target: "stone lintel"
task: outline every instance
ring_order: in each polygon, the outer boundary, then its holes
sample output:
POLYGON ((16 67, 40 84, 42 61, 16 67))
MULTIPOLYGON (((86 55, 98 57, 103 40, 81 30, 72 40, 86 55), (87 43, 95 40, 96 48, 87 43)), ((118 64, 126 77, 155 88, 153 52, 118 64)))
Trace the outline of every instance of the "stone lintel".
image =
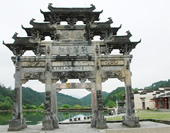
POLYGON ((87 89, 85 88, 89 89, 94 88, 94 84, 92 83, 58 83, 53 86, 57 89, 80 89, 82 88, 85 89, 83 88, 87 89))

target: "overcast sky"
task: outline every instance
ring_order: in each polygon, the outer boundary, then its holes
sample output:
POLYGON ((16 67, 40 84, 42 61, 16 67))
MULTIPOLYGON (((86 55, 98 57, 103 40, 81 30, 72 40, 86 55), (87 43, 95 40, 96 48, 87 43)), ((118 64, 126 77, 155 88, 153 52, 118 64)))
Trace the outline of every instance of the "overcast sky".
MULTIPOLYGON (((0 24, 0 42, 4 41, 7 43, 11 43, 15 40, 11 39, 11 38, 15 32, 19 33, 19 36, 26 36, 25 31, 21 27, 22 24, 26 27, 30 27, 29 22, 33 17, 38 22, 43 22, 43 16, 40 12, 40 8, 44 11, 48 11, 48 3, 53 3, 53 6, 58 7, 90 7, 90 4, 94 4, 96 7, 96 11, 104 10, 100 17, 100 21, 107 21, 108 16, 112 18, 114 22, 112 26, 118 27, 121 23, 123 27, 119 30, 118 35, 124 35, 127 30, 130 30, 133 36, 130 41, 138 41, 141 37, 142 41, 132 52, 133 56, 131 65, 132 77, 132 88, 142 88, 150 85, 154 82, 161 80, 165 80, 170 79, 170 0, 26 0, 2 0, 0 6, 0 15, 1 19, 0 24)), ((14 66, 11 60, 12 52, 2 44, 0 46, 0 59, 1 63, 0 68, 0 83, 8 87, 10 86, 14 89, 14 80, 13 76, 14 72, 14 66)), ((109 92, 115 89, 119 86, 124 86, 124 84, 116 79, 110 79, 103 84, 103 90, 109 92)), ((42 84, 38 81, 30 81, 22 86, 27 86, 37 91, 41 91, 41 92, 45 90, 44 84, 42 84)), ((63 93, 74 96, 81 97, 85 95, 90 92, 84 90, 62 90, 63 93)), ((72 82, 77 82, 75 81, 69 81, 72 82)))

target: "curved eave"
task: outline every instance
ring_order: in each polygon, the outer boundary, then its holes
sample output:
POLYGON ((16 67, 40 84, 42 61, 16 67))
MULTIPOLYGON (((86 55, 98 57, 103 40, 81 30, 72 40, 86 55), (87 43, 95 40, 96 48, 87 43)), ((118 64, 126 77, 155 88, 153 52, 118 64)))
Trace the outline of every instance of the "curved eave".
POLYGON ((13 51, 17 49, 15 48, 22 50, 33 50, 36 46, 37 48, 38 43, 23 43, 25 44, 21 43, 23 44, 9 43, 5 43, 3 40, 3 44, 7 47, 12 51, 15 52, 13 51))
POLYGON ((3 40, 3 45, 4 45, 10 49, 11 47, 12 44, 13 46, 13 43, 5 43, 3 40))
MULTIPOLYGON (((70 17, 70 12, 65 13, 67 12, 58 12, 60 13, 56 12, 45 12, 41 11, 41 12, 44 16, 44 21, 50 21, 49 15, 50 16, 51 15, 52 17, 55 13, 55 16, 60 18, 62 22, 63 21, 65 21, 67 20, 65 19, 70 17)), ((75 17, 79 20, 77 21, 82 21, 83 18, 88 16, 89 17, 95 16, 94 17, 94 21, 99 21, 99 15, 104 11, 99 11, 101 12, 93 12, 87 13, 75 12, 71 12, 72 17, 73 16, 77 16, 75 17)))
POLYGON ((50 32, 52 31, 52 28, 48 27, 34 28, 35 27, 31 28, 28 28, 22 27, 26 32, 28 36, 31 36, 35 33, 33 32, 39 31, 40 34, 48 35, 47 36, 51 34, 50 32))
POLYGON ((115 49, 119 49, 127 47, 131 49, 130 51, 135 48, 137 44, 141 42, 141 40, 137 42, 107 42, 108 45, 112 45, 112 48, 115 49))
POLYGON ((117 35, 117 33, 121 27, 123 25, 118 26, 120 27, 111 27, 111 32, 114 34, 112 35, 117 35))
POLYGON ((40 28, 42 29, 46 29, 50 28, 50 25, 49 27, 50 23, 42 23, 32 22, 30 23, 33 27, 34 28, 38 28, 36 29, 40 28))
POLYGON ((26 32, 28 36, 32 36, 31 35, 32 28, 25 28, 22 24, 22 30, 23 28, 26 32))
POLYGON ((92 3, 91 6, 92 7, 86 8, 81 7, 83 8, 61 8, 53 7, 51 3, 48 5, 48 9, 52 12, 73 12, 71 11, 78 12, 94 12, 92 11, 96 9, 96 8, 92 3))

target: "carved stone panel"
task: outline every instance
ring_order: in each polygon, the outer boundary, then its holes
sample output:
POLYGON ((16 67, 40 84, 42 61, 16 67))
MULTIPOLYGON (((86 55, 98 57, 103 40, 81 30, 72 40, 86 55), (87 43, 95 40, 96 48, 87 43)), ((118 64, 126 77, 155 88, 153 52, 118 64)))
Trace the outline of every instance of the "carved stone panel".
POLYGON ((26 67, 30 68, 31 67, 45 67, 45 62, 41 62, 36 61, 32 62, 22 62, 21 65, 23 68, 26 67))
POLYGON ((92 66, 74 66, 76 67, 67 66, 63 67, 65 66, 55 66, 57 67, 52 67, 52 71, 55 72, 60 72, 67 71, 65 72, 76 71, 94 71, 94 67, 92 66))
POLYGON ((86 32, 83 30, 58 30, 57 32, 59 35, 61 40, 85 40, 84 33, 86 32))
POLYGON ((66 55, 75 56, 77 55, 82 56, 89 55, 93 55, 94 51, 93 53, 93 46, 75 46, 71 45, 73 46, 53 46, 52 49, 52 55, 66 55))
POLYGON ((52 64, 53 67, 58 66, 90 66, 88 65, 93 66, 94 66, 94 61, 53 61, 52 64))

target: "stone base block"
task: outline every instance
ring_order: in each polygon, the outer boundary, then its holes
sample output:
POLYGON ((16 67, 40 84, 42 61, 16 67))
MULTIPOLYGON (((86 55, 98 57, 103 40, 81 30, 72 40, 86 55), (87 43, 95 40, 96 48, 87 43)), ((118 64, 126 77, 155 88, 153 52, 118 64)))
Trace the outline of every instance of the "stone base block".
POLYGON ((53 120, 51 119, 47 120, 43 120, 42 125, 43 125, 42 130, 53 130, 54 128, 53 124, 53 120))
POLYGON ((91 127, 94 128, 96 128, 96 117, 92 117, 91 123, 91 127))
POLYGON ((106 124, 106 119, 104 117, 104 112, 102 111, 98 111, 98 113, 96 121, 96 128, 100 129, 104 129, 108 128, 106 124))
POLYGON ((58 119, 56 115, 54 114, 52 118, 53 120, 53 124, 54 128, 59 128, 58 119))
POLYGON ((123 119, 122 124, 128 126, 129 127, 133 127, 131 128, 136 127, 140 127, 139 121, 139 117, 133 116, 123 116, 123 119))
POLYGON ((8 131, 18 131, 27 127, 26 123, 26 119, 24 118, 22 119, 18 119, 10 120, 9 122, 9 126, 8 131))

